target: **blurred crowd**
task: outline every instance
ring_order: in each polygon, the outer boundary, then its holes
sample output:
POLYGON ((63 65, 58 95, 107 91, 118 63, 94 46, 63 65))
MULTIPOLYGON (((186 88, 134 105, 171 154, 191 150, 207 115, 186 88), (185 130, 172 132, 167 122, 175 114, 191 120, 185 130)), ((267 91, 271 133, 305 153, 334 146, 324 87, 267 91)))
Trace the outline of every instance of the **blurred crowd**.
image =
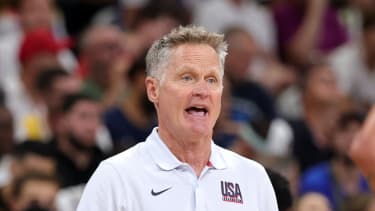
POLYGON ((347 155, 348 147, 361 126, 370 106, 375 103, 375 0, 0 0, 0 210, 21 211, 33 210, 58 211, 74 211, 85 184, 102 159, 126 149, 145 139, 157 122, 153 105, 147 99, 144 83, 145 75, 145 55, 152 42, 179 25, 194 24, 204 26, 207 30, 224 33, 229 46, 225 66, 225 75, 221 114, 214 130, 214 139, 217 144, 255 160, 286 179, 273 181, 280 210, 311 211, 375 211, 375 204, 364 177, 347 155))

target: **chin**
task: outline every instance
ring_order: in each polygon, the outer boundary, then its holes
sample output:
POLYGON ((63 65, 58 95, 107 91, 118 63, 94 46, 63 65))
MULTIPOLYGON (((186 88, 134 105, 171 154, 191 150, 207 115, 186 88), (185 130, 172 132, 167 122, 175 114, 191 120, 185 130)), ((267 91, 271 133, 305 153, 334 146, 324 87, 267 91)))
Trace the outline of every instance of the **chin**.
POLYGON ((211 139, 212 137, 212 131, 213 131, 212 127, 196 125, 192 125, 188 131, 191 133, 193 133, 194 136, 202 136, 200 137, 209 136, 211 139))

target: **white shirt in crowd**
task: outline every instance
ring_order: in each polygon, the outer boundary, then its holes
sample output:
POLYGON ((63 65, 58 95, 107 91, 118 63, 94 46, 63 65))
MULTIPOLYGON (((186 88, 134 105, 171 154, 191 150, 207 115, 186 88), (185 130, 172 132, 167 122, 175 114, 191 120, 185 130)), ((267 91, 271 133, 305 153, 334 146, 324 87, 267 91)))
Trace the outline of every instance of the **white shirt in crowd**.
POLYGON ((205 27, 208 31, 221 32, 232 26, 242 27, 250 33, 259 44, 260 47, 268 52, 274 52, 277 46, 276 42, 275 29, 274 23, 271 12, 266 8, 259 5, 255 2, 246 0, 241 2, 241 5, 237 5, 230 0, 211 0, 207 1, 201 1, 196 3, 194 11, 194 23, 205 27))
POLYGON ((329 58, 329 61, 333 68, 336 74, 338 80, 338 84, 341 89, 347 94, 360 102, 364 103, 371 104, 375 103, 375 70, 370 70, 365 63, 365 59, 364 50, 362 46, 359 42, 353 42, 345 45, 341 47, 332 53, 329 58))

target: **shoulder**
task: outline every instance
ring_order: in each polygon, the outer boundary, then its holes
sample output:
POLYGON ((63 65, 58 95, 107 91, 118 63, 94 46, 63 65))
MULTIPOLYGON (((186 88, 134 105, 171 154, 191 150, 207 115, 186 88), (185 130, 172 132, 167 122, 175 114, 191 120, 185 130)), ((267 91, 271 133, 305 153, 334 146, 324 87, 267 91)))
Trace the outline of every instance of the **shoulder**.
POLYGON ((236 153, 218 146, 216 146, 219 152, 220 152, 224 159, 226 163, 228 168, 234 170, 234 171, 251 172, 251 174, 256 174, 256 172, 257 172, 261 174, 266 174, 265 168, 259 163, 255 161, 242 156, 236 153))
POLYGON ((125 171, 130 172, 133 170, 137 169, 139 166, 144 160, 144 156, 141 155, 144 153, 142 153, 144 142, 142 142, 128 149, 113 156, 108 158, 102 162, 102 165, 110 166, 115 170, 120 172, 125 171))

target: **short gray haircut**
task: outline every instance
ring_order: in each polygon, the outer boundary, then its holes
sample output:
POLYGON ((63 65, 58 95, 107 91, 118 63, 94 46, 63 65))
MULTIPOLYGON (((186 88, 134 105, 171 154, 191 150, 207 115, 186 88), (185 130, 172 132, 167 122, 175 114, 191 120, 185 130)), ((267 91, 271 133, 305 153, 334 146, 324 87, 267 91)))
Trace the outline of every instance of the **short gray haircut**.
POLYGON ((171 52, 173 49, 183 44, 206 44, 210 46, 215 50, 219 57, 220 62, 220 66, 221 78, 224 74, 224 67, 225 57, 227 54, 227 44, 224 39, 224 35, 210 32, 206 31, 203 27, 193 26, 179 26, 171 31, 171 32, 160 39, 155 41, 152 45, 148 51, 146 58, 146 69, 147 75, 161 80, 163 73, 161 69, 165 68, 168 63, 171 52))

